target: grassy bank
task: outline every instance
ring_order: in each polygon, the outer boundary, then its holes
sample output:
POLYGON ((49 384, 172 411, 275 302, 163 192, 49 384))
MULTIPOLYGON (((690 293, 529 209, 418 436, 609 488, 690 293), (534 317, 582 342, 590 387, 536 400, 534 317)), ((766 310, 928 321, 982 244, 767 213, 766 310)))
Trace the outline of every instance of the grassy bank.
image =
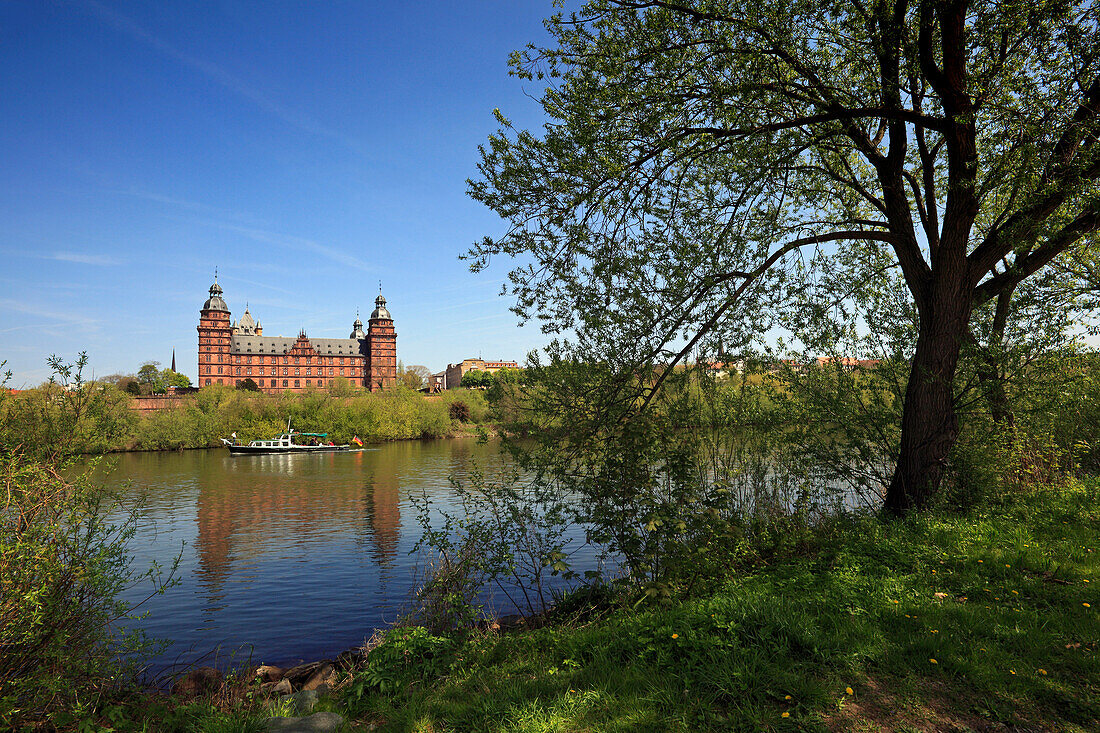
POLYGON ((185 396, 179 408, 155 411, 140 417, 127 447, 139 449, 161 449, 200 447, 218 443, 218 439, 235 432, 242 441, 270 437, 286 430, 288 418, 298 432, 327 432, 335 442, 346 443, 356 436, 366 442, 445 437, 463 429, 466 424, 452 417, 451 406, 457 402, 467 405, 470 424, 485 421, 487 409, 481 392, 450 392, 432 398, 401 387, 379 393, 359 392, 347 395, 320 390, 295 394, 265 395, 234 390, 205 388, 196 394, 185 396))
POLYGON ((0 402, 0 425, 7 443, 40 446, 61 446, 65 452, 92 453, 125 450, 164 450, 209 447, 235 432, 241 440, 272 437, 286 429, 288 418, 297 431, 328 433, 336 442, 347 443, 356 435, 365 442, 444 437, 469 431, 487 420, 488 410, 483 392, 460 390, 429 397, 402 387, 377 393, 345 388, 269 395, 215 386, 182 397, 175 406, 142 414, 130 408, 131 398, 111 385, 87 384, 72 392, 48 385, 0 402))
MULTIPOLYGON (((1100 480, 1013 496, 967 515, 922 516, 890 524, 871 518, 842 520, 797 540, 747 573, 728 579, 705 593, 653 608, 606 596, 593 608, 578 602, 543 629, 513 633, 474 632, 464 636, 435 637, 417 628, 395 629, 369 657, 367 668, 345 683, 328 705, 361 724, 370 722, 390 731, 911 730, 1095 730, 1100 722, 1100 480)), ((260 730, 265 710, 259 703, 226 703, 219 709, 207 701, 183 706, 158 701, 136 720, 114 720, 115 729, 260 730)))

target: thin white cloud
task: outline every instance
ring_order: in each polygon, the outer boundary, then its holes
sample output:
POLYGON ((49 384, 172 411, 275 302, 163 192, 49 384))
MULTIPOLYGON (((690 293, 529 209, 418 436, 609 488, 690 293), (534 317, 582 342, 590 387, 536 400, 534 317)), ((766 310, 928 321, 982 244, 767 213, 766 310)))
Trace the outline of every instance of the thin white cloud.
POLYGON ((337 140, 356 152, 364 153, 365 147, 360 142, 339 131, 324 125, 306 114, 290 108, 272 100, 262 93, 212 62, 192 56, 183 52, 151 33, 127 16, 94 0, 84 0, 84 4, 100 17, 116 29, 186 67, 201 74, 224 88, 245 99, 284 122, 305 132, 337 140))
POLYGON ((104 266, 115 266, 124 264, 118 260, 105 255, 100 255, 66 252, 63 251, 44 256, 45 259, 89 265, 104 266))
POLYGON ((86 327, 102 322, 98 319, 84 317, 65 311, 56 311, 39 307, 19 301, 8 299, 0 299, 0 310, 9 310, 53 321, 57 325, 77 325, 86 327))
POLYGON ((254 215, 205 203, 152 192, 142 189, 132 187, 127 189, 107 188, 108 192, 168 206, 189 211, 215 215, 251 224, 261 223, 254 215))
POLYGON ((376 270, 354 256, 338 248, 322 244, 312 240, 296 236, 283 234, 253 227, 248 227, 222 222, 208 222, 209 224, 241 234, 256 241, 274 245, 297 251, 307 250, 321 255, 340 264, 367 272, 372 272, 376 270))

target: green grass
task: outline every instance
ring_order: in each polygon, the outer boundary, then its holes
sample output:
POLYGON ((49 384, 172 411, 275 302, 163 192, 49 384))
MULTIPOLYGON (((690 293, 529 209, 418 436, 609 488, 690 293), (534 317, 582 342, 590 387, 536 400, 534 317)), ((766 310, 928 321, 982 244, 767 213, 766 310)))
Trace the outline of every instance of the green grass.
MULTIPOLYGON (((926 515, 899 522, 844 519, 814 531, 810 544, 753 572, 724 580, 709 594, 654 608, 621 606, 593 624, 552 626, 522 633, 435 637, 423 629, 395 628, 371 655, 369 667, 316 708, 338 711, 351 719, 346 730, 419 731, 493 731, 523 733, 558 731, 822 731, 1035 730, 1090 731, 1100 727, 1100 481, 1094 480, 1002 499, 998 506, 964 515, 926 515)), ((253 689, 245 679, 239 695, 186 703, 153 695, 136 696, 102 708, 85 722, 118 731, 259 731, 277 708, 243 691, 253 689)))
POLYGON ((1100 533, 1100 483, 1092 481, 1006 500, 1001 506, 965 516, 926 516, 889 524, 869 518, 832 527, 809 554, 777 561, 761 571, 727 581, 718 592, 658 609, 623 609, 599 623, 581 627, 546 628, 521 634, 479 636, 420 654, 399 634, 391 644, 411 652, 388 670, 394 678, 384 695, 365 677, 347 693, 350 713, 392 731, 893 730, 983 730, 997 724, 1035 726, 1059 730, 1095 730, 1100 720, 1100 533))

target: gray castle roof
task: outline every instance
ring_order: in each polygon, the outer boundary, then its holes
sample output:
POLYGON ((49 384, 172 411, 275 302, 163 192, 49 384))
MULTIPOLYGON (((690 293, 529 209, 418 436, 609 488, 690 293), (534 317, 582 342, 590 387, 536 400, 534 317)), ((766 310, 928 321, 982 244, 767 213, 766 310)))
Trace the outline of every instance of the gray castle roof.
POLYGON ((251 315, 247 306, 246 307, 245 313, 237 322, 233 324, 234 333, 238 334, 251 336, 256 334, 256 330, 261 326, 251 315))
MULTIPOLYGON (((297 341, 297 338, 283 337, 274 337, 236 334, 231 337, 230 352, 234 354, 283 354, 289 352, 297 341)), ((366 349, 365 339, 334 339, 310 338, 310 343, 317 354, 325 356, 354 356, 364 354, 366 349)))
POLYGON ((384 296, 380 292, 375 301, 376 307, 371 316, 371 320, 380 319, 393 319, 386 307, 387 302, 384 296))
POLYGON ((222 297, 223 291, 216 279, 209 290, 209 299, 205 302, 202 310, 207 310, 222 311, 228 313, 229 309, 222 297))

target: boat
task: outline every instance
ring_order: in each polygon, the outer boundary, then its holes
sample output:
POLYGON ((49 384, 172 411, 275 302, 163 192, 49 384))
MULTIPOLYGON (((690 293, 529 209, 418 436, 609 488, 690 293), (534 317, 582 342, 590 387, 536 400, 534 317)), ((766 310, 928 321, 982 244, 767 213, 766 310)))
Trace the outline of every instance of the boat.
POLYGON ((331 442, 323 442, 328 437, 328 433, 303 433, 295 431, 291 428, 288 421, 288 427, 286 432, 278 434, 274 439, 262 440, 253 440, 246 445, 237 440, 234 432, 232 440, 221 438, 222 443, 228 448, 231 455, 281 454, 290 453, 317 453, 347 451, 351 448, 348 444, 338 445, 331 442), (304 440, 310 441, 308 443, 294 442, 304 440))

